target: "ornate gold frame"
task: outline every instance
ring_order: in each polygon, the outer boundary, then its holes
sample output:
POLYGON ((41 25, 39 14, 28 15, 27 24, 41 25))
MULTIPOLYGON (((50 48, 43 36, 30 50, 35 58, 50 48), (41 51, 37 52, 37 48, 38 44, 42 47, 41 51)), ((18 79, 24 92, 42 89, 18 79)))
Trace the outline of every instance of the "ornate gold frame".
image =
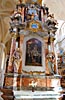
POLYGON ((40 22, 33 20, 31 22, 30 20, 27 24, 26 30, 29 30, 33 32, 37 32, 42 31, 43 33, 44 29, 43 31, 42 26, 40 23, 40 22), (37 28, 32 28, 32 25, 35 24, 37 25, 37 28))

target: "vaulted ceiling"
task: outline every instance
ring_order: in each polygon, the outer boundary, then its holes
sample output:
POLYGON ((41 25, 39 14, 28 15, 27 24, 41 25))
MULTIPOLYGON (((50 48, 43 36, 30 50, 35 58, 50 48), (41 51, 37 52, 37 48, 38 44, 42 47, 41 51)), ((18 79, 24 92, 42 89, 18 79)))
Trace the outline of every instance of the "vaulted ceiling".
MULTIPOLYGON (((18 0, 0 0, 0 42, 4 42, 2 43, 6 44, 6 42, 10 39, 9 28, 10 17, 11 13, 15 8, 16 4, 17 4, 18 0)), ((65 9, 65 0, 43 0, 43 4, 44 3, 49 7, 49 11, 50 13, 54 13, 56 19, 63 20, 65 21, 65 12, 64 7, 65 9)), ((36 0, 40 3, 42 1, 40 0, 36 0)), ((24 1, 26 0, 22 0, 24 1)))
POLYGON ((65 0, 43 0, 44 4, 45 2, 48 7, 49 7, 50 13, 54 13, 56 19, 60 20, 64 20, 65 22, 65 0))

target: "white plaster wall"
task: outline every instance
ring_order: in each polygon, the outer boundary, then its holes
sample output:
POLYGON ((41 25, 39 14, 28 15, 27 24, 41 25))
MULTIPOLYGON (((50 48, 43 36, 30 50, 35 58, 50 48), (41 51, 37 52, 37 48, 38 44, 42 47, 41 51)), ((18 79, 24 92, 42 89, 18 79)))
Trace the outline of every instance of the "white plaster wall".
POLYGON ((61 48, 62 49, 65 51, 65 21, 61 20, 57 22, 59 23, 58 29, 56 33, 55 39, 56 37, 55 44, 55 48, 58 53, 59 53, 61 48))

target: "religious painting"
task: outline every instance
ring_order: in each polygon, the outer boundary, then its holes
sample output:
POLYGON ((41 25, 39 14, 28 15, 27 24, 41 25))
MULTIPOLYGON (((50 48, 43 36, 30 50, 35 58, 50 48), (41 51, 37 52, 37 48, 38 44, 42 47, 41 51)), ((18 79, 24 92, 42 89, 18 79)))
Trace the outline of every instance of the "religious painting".
POLYGON ((26 55, 25 65, 32 66, 42 66, 42 45, 41 41, 35 38, 31 38, 33 39, 29 39, 26 43, 26 54, 25 57, 26 55))

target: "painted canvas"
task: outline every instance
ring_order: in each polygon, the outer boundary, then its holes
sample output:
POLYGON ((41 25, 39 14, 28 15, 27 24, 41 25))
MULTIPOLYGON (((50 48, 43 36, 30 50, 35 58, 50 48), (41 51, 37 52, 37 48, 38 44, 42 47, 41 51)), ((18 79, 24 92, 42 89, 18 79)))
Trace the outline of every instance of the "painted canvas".
POLYGON ((31 38, 33 39, 29 39, 26 43, 26 56, 25 65, 27 65, 30 66, 28 65, 33 66, 42 66, 42 45, 41 41, 35 38, 31 38))

